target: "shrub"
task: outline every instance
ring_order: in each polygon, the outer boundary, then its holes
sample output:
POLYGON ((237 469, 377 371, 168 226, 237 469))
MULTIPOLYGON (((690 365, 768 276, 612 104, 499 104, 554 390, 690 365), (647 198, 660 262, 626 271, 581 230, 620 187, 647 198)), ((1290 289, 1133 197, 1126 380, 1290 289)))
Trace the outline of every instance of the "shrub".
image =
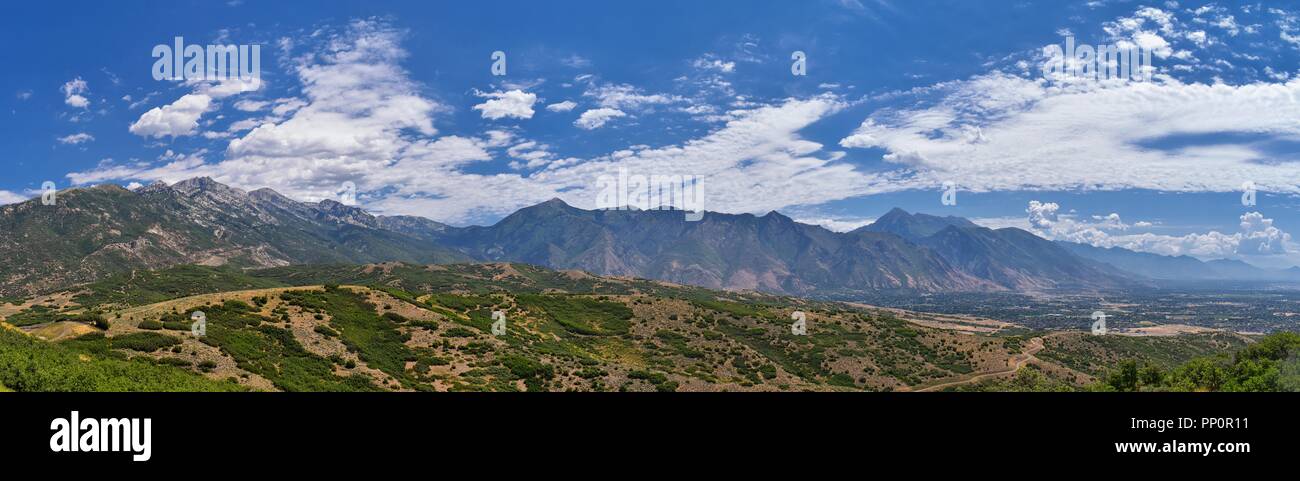
POLYGON ((473 337, 477 336, 475 332, 469 329, 460 326, 456 326, 447 330, 444 334, 447 337, 464 338, 473 337))
POLYGON ((116 348, 121 348, 144 352, 152 352, 162 348, 169 348, 173 346, 181 344, 180 340, 171 336, 150 332, 139 332, 110 338, 111 345, 116 348))
POLYGON ((521 379, 536 378, 548 379, 554 376, 554 367, 548 364, 545 364, 537 360, 514 354, 508 354, 500 357, 499 362, 508 369, 516 377, 521 379))
POLYGON ((335 338, 339 337, 339 333, 335 330, 325 325, 317 325, 314 329, 314 331, 321 334, 326 336, 335 338))

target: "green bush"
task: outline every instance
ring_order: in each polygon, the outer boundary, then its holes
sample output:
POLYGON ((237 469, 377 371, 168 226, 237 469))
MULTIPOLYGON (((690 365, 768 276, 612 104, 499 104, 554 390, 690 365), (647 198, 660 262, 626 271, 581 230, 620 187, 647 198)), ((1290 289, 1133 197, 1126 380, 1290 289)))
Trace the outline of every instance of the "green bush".
MULTIPOLYGON (((0 329, 0 384, 17 391, 131 391, 150 392, 173 391, 239 391, 245 388, 230 383, 211 380, 175 367, 143 361, 131 361, 104 357, 79 349, 68 348, 68 344, 81 338, 57 344, 48 343, 10 330, 0 329)), ((94 333, 83 337, 98 336, 100 343, 105 341, 101 333, 94 333)))
POLYGON ((140 332, 110 338, 109 340, 112 347, 132 350, 144 352, 152 352, 164 348, 169 348, 179 344, 183 341, 171 336, 150 332, 140 332))
POLYGON ((502 356, 498 359, 500 363, 508 369, 518 379, 536 378, 548 379, 554 377, 554 367, 548 364, 545 364, 537 360, 514 354, 508 354, 502 356))

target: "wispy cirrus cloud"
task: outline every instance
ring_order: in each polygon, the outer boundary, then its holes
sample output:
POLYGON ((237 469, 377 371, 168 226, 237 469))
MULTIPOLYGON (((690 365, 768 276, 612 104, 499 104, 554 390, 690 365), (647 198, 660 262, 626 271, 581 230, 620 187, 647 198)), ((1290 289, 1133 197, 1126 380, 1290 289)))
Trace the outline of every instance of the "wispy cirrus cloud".
POLYGON ((59 143, 67 145, 75 145, 89 142, 94 140, 94 136, 83 132, 84 133, 77 133, 58 138, 59 143))

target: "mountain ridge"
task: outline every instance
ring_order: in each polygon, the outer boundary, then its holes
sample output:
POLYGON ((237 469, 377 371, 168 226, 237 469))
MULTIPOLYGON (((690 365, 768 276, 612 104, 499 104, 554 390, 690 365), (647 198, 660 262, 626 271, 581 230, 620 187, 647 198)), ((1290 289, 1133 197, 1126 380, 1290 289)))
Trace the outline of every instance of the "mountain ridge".
POLYGON ((1143 284, 1143 277, 1078 254, 1065 247, 1019 229, 988 229, 956 216, 941 217, 893 209, 878 222, 849 232, 834 232, 820 226, 804 224, 776 211, 762 215, 707 212, 700 221, 687 221, 680 210, 583 210, 556 198, 514 212, 491 226, 454 227, 417 216, 381 216, 331 200, 300 202, 266 188, 246 192, 202 176, 173 184, 155 183, 132 191, 110 184, 61 192, 57 209, 32 201, 0 207, 0 254, 15 261, 0 270, 0 295, 35 292, 68 283, 88 282, 116 272, 189 264, 270 267, 295 264, 399 262, 430 263, 493 261, 525 262, 555 269, 578 269, 596 274, 648 278, 717 289, 764 291, 779 294, 847 297, 874 291, 971 292, 1118 288, 1143 284), (50 249, 32 249, 33 242, 50 249))

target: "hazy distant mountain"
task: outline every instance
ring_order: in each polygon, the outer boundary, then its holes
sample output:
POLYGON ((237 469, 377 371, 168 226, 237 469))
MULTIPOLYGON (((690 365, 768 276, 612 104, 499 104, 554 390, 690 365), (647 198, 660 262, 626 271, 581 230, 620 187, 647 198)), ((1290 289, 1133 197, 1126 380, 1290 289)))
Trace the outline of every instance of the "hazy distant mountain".
POLYGON ((910 214, 898 208, 892 210, 872 224, 859 228, 857 232, 866 231, 892 233, 935 251, 951 264, 966 273, 1008 289, 1026 290, 1077 287, 1088 288, 1100 288, 1121 286, 1132 282, 1111 268, 1079 257, 1049 241, 1021 229, 1009 228, 995 230, 979 226, 963 218, 950 216, 942 217, 923 214, 910 214))
POLYGON ((0 208, 0 253, 7 261, 0 269, 0 293, 24 293, 101 278, 111 273, 184 264, 254 266, 395 261, 430 263, 479 260, 525 262, 558 269, 580 269, 599 274, 644 277, 714 288, 747 289, 798 295, 841 295, 879 290, 978 291, 1122 287, 1134 283, 1116 268, 1080 257, 1064 247, 1017 229, 990 230, 956 217, 939 217, 893 210, 871 226, 844 234, 797 222, 776 212, 761 216, 707 213, 701 221, 688 222, 681 211, 589 211, 572 207, 557 199, 519 210, 492 226, 453 227, 420 217, 382 217, 334 201, 298 202, 265 188, 246 193, 202 177, 170 185, 156 184, 132 191, 111 185, 60 192, 57 206, 43 206, 35 200, 0 208))
POLYGON ((1183 281, 1216 280, 1249 281, 1300 281, 1300 269, 1273 270, 1259 268, 1238 260, 1222 260, 1202 261, 1189 256, 1167 256, 1150 253, 1138 252, 1118 247, 1104 248, 1078 243, 1058 241, 1058 244, 1077 255, 1085 258, 1104 263, 1126 272, 1153 279, 1183 281))

